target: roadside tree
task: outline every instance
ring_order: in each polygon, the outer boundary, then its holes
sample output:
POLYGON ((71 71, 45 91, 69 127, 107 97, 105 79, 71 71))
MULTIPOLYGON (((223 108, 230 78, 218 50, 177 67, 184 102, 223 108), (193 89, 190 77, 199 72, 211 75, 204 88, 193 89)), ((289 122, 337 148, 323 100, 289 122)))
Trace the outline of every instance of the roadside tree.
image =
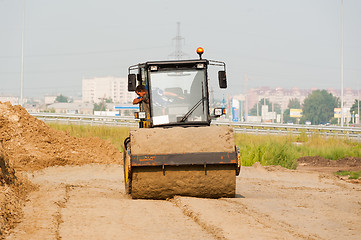
POLYGON ((291 99, 290 99, 286 110, 283 113, 283 122, 287 123, 288 122, 296 123, 296 118, 290 117, 290 109, 300 109, 301 107, 301 105, 299 99, 295 98, 291 99))
POLYGON ((99 103, 94 103, 94 105, 93 110, 96 111, 105 111, 105 107, 103 102, 99 103))
MULTIPOLYGON (((357 113, 359 116, 359 120, 360 118, 359 108, 361 108, 361 106, 359 102, 361 100, 355 99, 355 101, 351 108, 350 109, 351 114, 355 114, 355 118, 357 113)), ((352 123, 352 120, 351 121, 352 123)))
POLYGON ((67 99, 69 98, 65 96, 61 94, 57 96, 55 101, 61 103, 67 103, 69 99, 67 99))
MULTIPOLYGON (((355 101, 351 108, 350 109, 351 115, 354 111, 355 114, 358 114, 358 108, 359 104, 358 101, 360 100, 355 99, 355 101)), ((360 107, 361 109, 361 104, 360 107)))
POLYGON ((301 105, 300 100, 299 100, 296 98, 292 98, 288 103, 287 108, 283 113, 283 122, 287 123, 288 122, 296 123, 296 118, 294 118, 290 117, 290 109, 293 108, 300 109, 301 107, 301 105))
POLYGON ((334 97, 331 93, 329 93, 325 90, 314 90, 304 101, 303 107, 302 109, 303 115, 301 119, 301 123, 304 123, 306 121, 310 121, 316 125, 323 123, 329 122, 332 118, 334 114, 334 108, 338 107, 339 103, 338 98, 334 97))
MULTIPOLYGON (((260 116, 261 114, 262 105, 267 105, 268 107, 268 111, 272 111, 272 102, 269 101, 269 99, 264 99, 264 98, 260 100, 258 104, 258 112, 260 116)), ((278 104, 273 104, 274 110, 277 114, 280 114, 281 112, 281 106, 278 104)), ((252 116, 256 116, 257 114, 257 105, 256 103, 250 111, 250 113, 252 116)))

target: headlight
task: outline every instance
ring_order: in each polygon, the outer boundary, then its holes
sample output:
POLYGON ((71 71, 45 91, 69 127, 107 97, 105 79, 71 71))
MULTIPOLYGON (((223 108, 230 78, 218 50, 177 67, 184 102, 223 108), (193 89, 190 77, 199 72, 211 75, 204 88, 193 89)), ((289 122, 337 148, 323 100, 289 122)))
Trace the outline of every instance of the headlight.
POLYGON ((221 116, 225 114, 225 108, 215 108, 214 111, 214 115, 217 116, 221 116))
POLYGON ((197 69, 203 69, 204 68, 204 64, 202 63, 198 63, 197 65, 197 69))
POLYGON ((150 71, 157 71, 158 69, 158 67, 156 66, 150 66, 150 71))
POLYGON ((146 113, 144 112, 136 112, 134 113, 135 119, 146 119, 146 113))

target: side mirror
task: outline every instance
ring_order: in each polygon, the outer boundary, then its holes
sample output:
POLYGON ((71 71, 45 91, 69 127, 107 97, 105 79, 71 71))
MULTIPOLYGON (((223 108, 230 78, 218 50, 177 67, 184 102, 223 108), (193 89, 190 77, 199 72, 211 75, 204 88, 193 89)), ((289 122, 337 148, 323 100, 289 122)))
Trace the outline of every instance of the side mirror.
POLYGON ((218 72, 219 86, 221 88, 227 88, 227 84, 226 73, 225 71, 220 71, 218 72))
POLYGON ((136 89, 136 74, 128 74, 128 91, 135 91, 136 89))

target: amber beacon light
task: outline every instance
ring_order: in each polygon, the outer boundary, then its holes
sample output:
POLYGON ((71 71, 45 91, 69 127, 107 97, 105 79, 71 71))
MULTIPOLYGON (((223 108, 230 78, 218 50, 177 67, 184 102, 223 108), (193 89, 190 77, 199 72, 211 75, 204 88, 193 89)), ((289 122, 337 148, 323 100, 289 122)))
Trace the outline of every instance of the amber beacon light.
POLYGON ((198 47, 196 51, 200 57, 201 60, 202 58, 202 54, 204 53, 204 49, 202 47, 198 47))

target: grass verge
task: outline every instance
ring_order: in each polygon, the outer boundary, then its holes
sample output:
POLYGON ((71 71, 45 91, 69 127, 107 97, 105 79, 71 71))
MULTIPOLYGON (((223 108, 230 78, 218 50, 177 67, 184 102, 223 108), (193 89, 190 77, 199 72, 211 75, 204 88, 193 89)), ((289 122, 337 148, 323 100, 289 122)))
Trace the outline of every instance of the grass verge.
POLYGON ((297 158, 304 156, 320 156, 327 159, 335 160, 347 157, 361 157, 361 143, 351 141, 341 138, 325 138, 315 134, 308 136, 302 133, 298 136, 291 135, 285 136, 263 135, 241 134, 236 134, 235 139, 236 145, 238 145, 241 151, 242 165, 246 166, 250 166, 259 161, 263 165, 279 165, 286 168, 295 169, 297 166, 297 158))
POLYGON ((297 160, 301 155, 297 150, 286 137, 250 135, 248 134, 236 134, 235 139, 236 145, 238 145, 240 149, 241 157, 243 166, 252 166, 255 162, 259 162, 263 165, 279 165, 286 168, 295 169, 297 166, 297 160))
POLYGON ((76 125, 70 124, 71 125, 52 123, 47 124, 54 129, 64 131, 75 137, 98 137, 102 139, 110 141, 116 148, 123 152, 123 143, 125 138, 129 136, 129 132, 130 128, 125 127, 103 126, 80 125, 76 125))
MULTIPOLYGON (((298 136, 292 135, 277 136, 273 135, 235 134, 235 142, 240 148, 242 163, 243 166, 250 166, 259 161, 263 165, 279 165, 286 168, 292 169, 296 169, 297 165, 297 159, 303 156, 320 156, 328 159, 335 160, 347 157, 361 157, 361 143, 351 141, 341 138, 332 137, 325 138, 316 134, 309 136, 301 132, 298 136)), ((80 125, 70 125, 49 123, 49 127, 68 132, 71 136, 80 137, 98 137, 109 141, 116 146, 119 150, 123 151, 123 141, 129 134, 129 128, 125 127, 100 126, 80 125)))

